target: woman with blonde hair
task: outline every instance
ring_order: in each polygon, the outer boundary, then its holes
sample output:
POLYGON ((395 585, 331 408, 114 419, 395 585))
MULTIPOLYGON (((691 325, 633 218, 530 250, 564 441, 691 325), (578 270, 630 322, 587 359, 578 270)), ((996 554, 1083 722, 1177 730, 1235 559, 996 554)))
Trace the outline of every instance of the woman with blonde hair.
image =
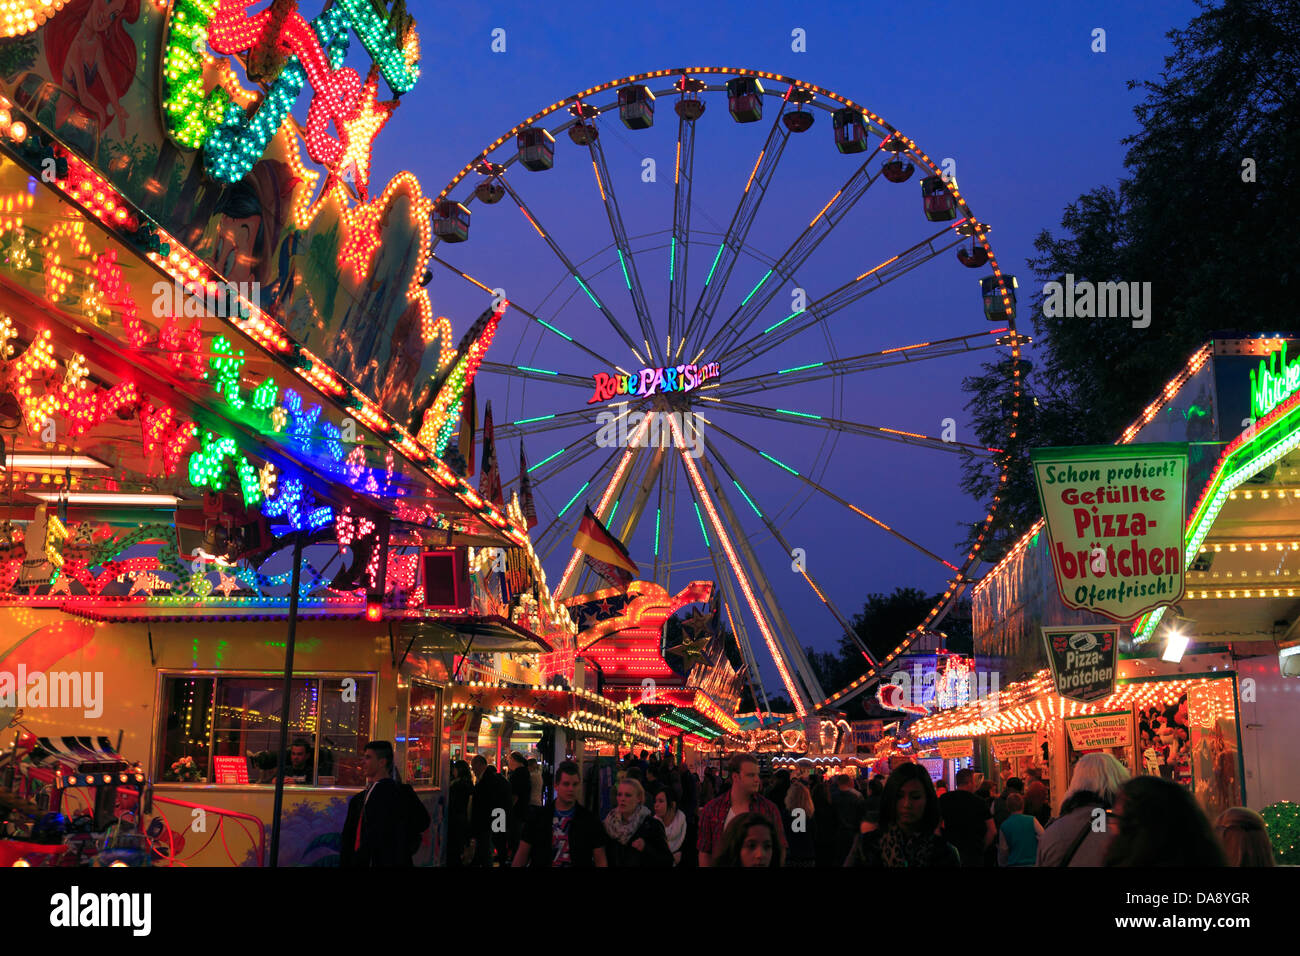
POLYGON ((633 866, 656 867, 672 867, 673 861, 664 826, 646 805, 645 792, 639 780, 630 774, 616 787, 616 806, 606 815, 604 827, 609 839, 605 849, 610 867, 633 866))
POLYGON ((793 779, 789 784, 782 806, 782 820, 788 846, 786 865, 793 867, 814 867, 816 863, 816 822, 813 799, 809 789, 801 780, 793 779))
POLYGON ((1098 752, 1086 754, 1079 759, 1064 797, 1059 818, 1044 830, 1038 842, 1037 866, 1102 866, 1117 831, 1109 814, 1123 786, 1131 776, 1127 768, 1111 754, 1098 752))
POLYGON ((1244 807, 1233 807, 1224 811, 1218 818, 1215 825, 1216 834, 1224 850, 1229 866, 1240 867, 1273 867, 1275 863, 1264 817, 1255 811, 1244 807))

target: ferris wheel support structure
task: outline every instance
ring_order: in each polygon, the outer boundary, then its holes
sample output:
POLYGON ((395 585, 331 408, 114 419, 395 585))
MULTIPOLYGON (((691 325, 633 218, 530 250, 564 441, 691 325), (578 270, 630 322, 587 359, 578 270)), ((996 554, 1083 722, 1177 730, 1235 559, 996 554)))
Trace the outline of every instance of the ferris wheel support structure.
MULTIPOLYGON (((824 691, 813 673, 792 626, 776 598, 769 580, 745 536, 737 534, 736 541, 741 553, 747 562, 747 567, 758 588, 769 613, 768 620, 772 623, 786 662, 794 665, 794 671, 802 683, 801 692, 806 695, 805 703, 811 705, 823 699, 824 691)), ((707 456, 702 456, 700 460, 714 494, 730 527, 741 528, 740 523, 727 495, 720 484, 707 456)))

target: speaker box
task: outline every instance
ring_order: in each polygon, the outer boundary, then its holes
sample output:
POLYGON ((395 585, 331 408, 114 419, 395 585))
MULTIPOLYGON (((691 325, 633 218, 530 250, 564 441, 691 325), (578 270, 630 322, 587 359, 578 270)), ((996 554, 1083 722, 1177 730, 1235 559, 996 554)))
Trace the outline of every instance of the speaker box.
POLYGON ((439 610, 463 610, 469 603, 468 553, 464 548, 424 552, 422 556, 424 603, 425 608, 439 610))

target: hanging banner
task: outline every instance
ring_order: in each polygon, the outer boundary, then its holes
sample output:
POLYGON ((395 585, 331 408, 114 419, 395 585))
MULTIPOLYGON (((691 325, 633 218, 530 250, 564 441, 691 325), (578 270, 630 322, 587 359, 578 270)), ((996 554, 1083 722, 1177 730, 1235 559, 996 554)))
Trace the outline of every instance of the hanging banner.
POLYGON ((1142 445, 1041 448, 1030 451, 1038 492, 1046 521, 1051 558, 1061 599, 1067 607, 1094 612, 1119 622, 1128 622, 1158 607, 1176 602, 1184 595, 1183 538, 1187 460, 1187 446, 1178 442, 1142 445))
POLYGON ((937 742, 937 749, 939 757, 946 759, 959 759, 973 756, 973 739, 969 738, 950 740, 941 740, 937 742))
POLYGON ((1085 628, 1075 627, 1043 627, 1041 629, 1057 693, 1064 698, 1082 703, 1093 703, 1113 694, 1117 667, 1118 627, 1085 628))
POLYGON ((1038 731, 1033 732, 991 735, 989 739, 990 744, 996 757, 1000 759, 1035 757, 1041 757, 1038 731))
POLYGON ((884 721, 879 719, 851 721, 854 750, 859 753, 874 753, 875 745, 884 737, 884 721))
POLYGON ((1069 737, 1071 745, 1075 751, 1085 751, 1123 746, 1132 746, 1132 715, 1130 711, 1109 713, 1067 718, 1064 721, 1069 737))

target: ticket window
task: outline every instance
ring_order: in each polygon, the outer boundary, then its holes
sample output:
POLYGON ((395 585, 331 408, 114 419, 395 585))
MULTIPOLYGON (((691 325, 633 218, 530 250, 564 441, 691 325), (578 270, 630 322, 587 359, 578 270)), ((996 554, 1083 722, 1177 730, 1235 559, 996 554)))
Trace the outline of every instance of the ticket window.
POLYGON ((356 787, 364 784, 363 749, 371 731, 373 679, 367 675, 303 677, 292 681, 288 708, 283 707, 283 679, 270 674, 235 674, 161 674, 156 780, 169 783, 236 785, 275 785, 281 760, 277 755, 281 733, 281 714, 287 712, 285 779, 287 785, 356 787))

